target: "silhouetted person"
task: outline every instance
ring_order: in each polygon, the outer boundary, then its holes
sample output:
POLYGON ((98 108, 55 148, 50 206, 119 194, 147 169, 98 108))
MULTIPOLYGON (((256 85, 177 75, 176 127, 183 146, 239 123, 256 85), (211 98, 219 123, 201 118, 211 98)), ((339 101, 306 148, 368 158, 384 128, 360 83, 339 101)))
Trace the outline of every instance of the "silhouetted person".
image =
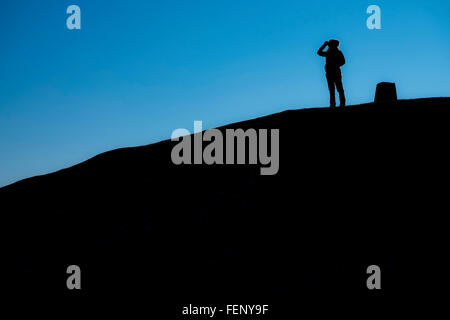
POLYGON ((340 42, 337 40, 332 40, 328 41, 325 41, 323 45, 319 49, 317 53, 319 55, 326 58, 326 63, 325 68, 327 81, 330 94, 330 107, 336 107, 335 94, 335 87, 339 94, 340 102, 340 106, 345 106, 345 96, 343 87, 342 82, 342 76, 340 67, 345 64, 345 59, 343 53, 339 50, 339 46, 340 42), (328 50, 326 52, 322 51, 328 46, 328 50))

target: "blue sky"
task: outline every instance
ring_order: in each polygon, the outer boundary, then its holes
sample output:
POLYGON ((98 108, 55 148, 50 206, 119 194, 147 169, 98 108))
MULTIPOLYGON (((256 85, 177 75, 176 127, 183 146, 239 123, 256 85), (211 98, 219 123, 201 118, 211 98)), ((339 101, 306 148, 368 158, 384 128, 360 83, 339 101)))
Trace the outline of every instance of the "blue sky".
POLYGON ((80 162, 102 152, 116 148, 148 144, 169 138, 175 128, 192 128, 194 120, 202 120, 204 129, 295 108, 327 106, 328 98, 322 59, 316 55, 317 48, 330 37, 339 39, 348 63, 343 68, 343 80, 349 105, 373 100, 376 83, 382 81, 396 81, 399 99, 450 95, 450 42, 449 1, 346 1, 220 0, 161 1, 149 0, 70 0, 17 1, 7 0, 0 4, 0 35, 2 43, 0 57, 0 186, 31 176, 51 172, 80 162), (82 30, 68 30, 66 26, 66 8, 73 3, 81 7, 82 30), (366 26, 366 8, 373 3, 381 7, 382 30, 368 30, 366 26))

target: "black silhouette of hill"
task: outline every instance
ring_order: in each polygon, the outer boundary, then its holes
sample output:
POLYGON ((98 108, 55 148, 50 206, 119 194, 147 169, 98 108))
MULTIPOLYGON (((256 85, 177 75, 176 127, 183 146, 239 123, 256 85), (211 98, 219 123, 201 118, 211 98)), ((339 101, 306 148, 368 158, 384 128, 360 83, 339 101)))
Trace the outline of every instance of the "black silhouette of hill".
POLYGON ((53 173, 24 180, 0 189, 3 226, 8 239, 8 262, 18 273, 14 279, 16 288, 23 292, 95 299, 106 296, 143 298, 154 312, 160 305, 170 305, 169 313, 179 317, 181 304, 198 303, 270 303, 278 314, 297 311, 318 298, 324 305, 336 300, 380 305, 403 296, 418 296, 433 275, 425 271, 424 265, 432 266, 436 277, 446 277, 438 262, 442 219, 448 205, 448 129, 450 98, 431 98, 351 106, 333 110, 326 108, 291 110, 256 119, 228 125, 220 128, 280 128, 280 169, 276 176, 260 176, 260 165, 173 165, 170 156, 174 143, 169 140, 146 146, 108 151, 78 165, 53 173), (66 290, 66 267, 72 264, 80 265, 82 272, 82 290, 77 292, 66 290), (373 264, 380 265, 382 272, 382 291, 369 291, 366 287, 366 267, 373 264), (284 301, 281 307, 273 301, 284 301))

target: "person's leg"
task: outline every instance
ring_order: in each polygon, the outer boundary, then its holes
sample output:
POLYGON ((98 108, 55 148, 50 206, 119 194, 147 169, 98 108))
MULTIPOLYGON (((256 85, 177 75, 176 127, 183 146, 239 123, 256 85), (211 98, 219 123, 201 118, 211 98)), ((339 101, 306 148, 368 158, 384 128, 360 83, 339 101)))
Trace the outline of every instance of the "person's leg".
POLYGON ((330 107, 332 107, 332 108, 336 106, 335 97, 335 81, 332 77, 328 76, 327 75, 327 80, 330 97, 330 107))
POLYGON ((341 108, 343 106, 345 106, 346 102, 345 95, 342 82, 342 78, 340 77, 335 80, 336 86, 336 88, 339 94, 340 104, 341 108))

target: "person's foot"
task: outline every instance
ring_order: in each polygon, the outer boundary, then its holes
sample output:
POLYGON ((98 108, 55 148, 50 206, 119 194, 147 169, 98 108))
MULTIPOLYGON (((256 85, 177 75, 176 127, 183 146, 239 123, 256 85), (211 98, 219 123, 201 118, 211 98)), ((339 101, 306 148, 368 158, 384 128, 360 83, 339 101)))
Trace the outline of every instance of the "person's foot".
POLYGON ((330 105, 330 108, 336 108, 336 106, 334 105, 330 105))

